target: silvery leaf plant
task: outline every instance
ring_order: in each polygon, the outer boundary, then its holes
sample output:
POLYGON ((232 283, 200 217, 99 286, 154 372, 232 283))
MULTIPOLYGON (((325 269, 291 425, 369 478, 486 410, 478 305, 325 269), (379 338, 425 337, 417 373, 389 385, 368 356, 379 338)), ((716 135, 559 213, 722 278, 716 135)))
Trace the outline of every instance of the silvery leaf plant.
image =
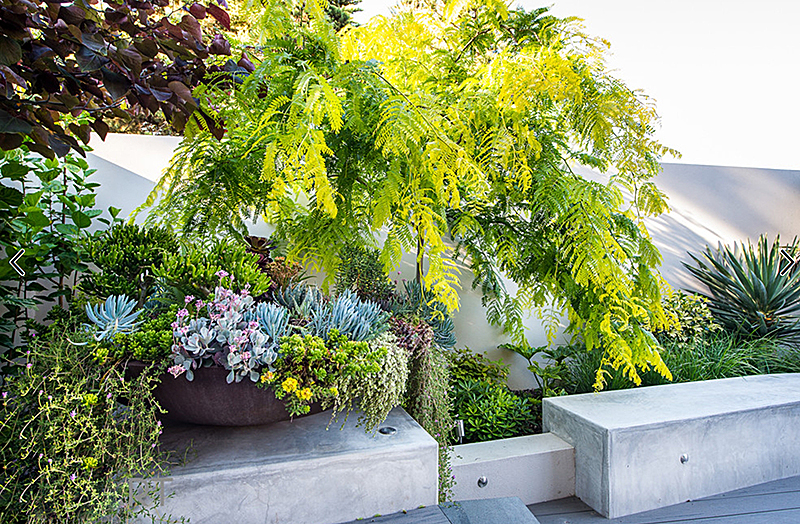
MULTIPOLYGON (((271 369, 278 355, 278 345, 281 336, 288 333, 288 311, 270 311, 271 320, 277 319, 277 330, 271 325, 264 330, 259 319, 264 317, 263 308, 259 310, 248 290, 244 289, 237 293, 221 284, 216 288, 212 299, 206 303, 191 296, 185 297, 186 307, 178 311, 176 320, 172 325, 175 342, 172 349, 173 364, 168 371, 176 377, 185 373, 187 380, 193 380, 195 370, 199 367, 221 366, 228 370, 227 383, 238 382, 247 377, 254 382, 258 381, 262 367, 271 369)), ((223 283, 228 274, 221 270, 218 275, 223 283)))

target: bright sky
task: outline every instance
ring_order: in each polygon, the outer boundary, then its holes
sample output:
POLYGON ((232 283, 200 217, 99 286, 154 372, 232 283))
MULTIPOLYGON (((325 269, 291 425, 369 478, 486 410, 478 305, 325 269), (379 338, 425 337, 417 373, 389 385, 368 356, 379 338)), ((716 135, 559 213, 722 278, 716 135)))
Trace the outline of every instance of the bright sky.
MULTIPOLYGON (((605 38, 611 43, 609 66, 631 88, 641 89, 656 101, 662 124, 656 138, 683 154, 682 160, 663 159, 672 162, 800 170, 800 32, 796 28, 800 15, 800 3, 796 0, 762 0, 757 2, 738 0, 550 0, 555 16, 577 16, 584 19, 587 33, 605 38)), ((370 16, 387 13, 396 0, 364 0, 358 5, 364 11, 354 16, 358 22, 365 22, 370 16)), ((518 4, 530 10, 544 4, 533 0, 521 0, 518 4)))

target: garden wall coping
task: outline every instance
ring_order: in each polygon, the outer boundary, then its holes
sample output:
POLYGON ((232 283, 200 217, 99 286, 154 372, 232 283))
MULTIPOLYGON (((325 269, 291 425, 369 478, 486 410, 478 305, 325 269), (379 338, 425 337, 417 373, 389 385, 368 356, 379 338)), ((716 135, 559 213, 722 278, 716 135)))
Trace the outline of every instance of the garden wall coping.
POLYGON ((574 447, 552 433, 540 434, 453 446, 453 473, 457 482, 453 489, 454 500, 489 499, 499 497, 519 497, 526 505, 573 496, 575 487, 574 447))

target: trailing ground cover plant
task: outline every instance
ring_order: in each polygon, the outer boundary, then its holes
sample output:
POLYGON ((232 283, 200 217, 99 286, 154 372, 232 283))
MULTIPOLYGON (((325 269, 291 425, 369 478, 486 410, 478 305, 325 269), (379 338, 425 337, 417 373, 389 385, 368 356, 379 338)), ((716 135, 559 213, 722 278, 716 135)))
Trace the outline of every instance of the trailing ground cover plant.
MULTIPOLYGON (((575 21, 554 18, 544 9, 527 12, 493 0, 432 2, 419 9, 398 9, 397 14, 335 35, 317 3, 270 0, 259 7, 263 20, 255 29, 266 45, 247 73, 231 72, 197 92, 202 107, 224 122, 228 133, 220 140, 199 128, 190 131, 146 205, 157 204, 150 220, 177 220, 186 228, 242 227, 244 218, 262 214, 277 226, 277 235, 288 243, 288 256, 322 266, 332 278, 343 256, 336 245, 369 245, 381 230, 388 232, 380 251, 385 269, 396 268, 404 251, 417 254, 416 279, 427 302, 434 297, 451 313, 458 305, 458 270, 450 255, 466 255, 484 297, 489 319, 509 332, 517 344, 524 345, 523 310, 554 304, 554 309, 544 311, 554 331, 559 313, 565 312, 590 349, 602 348, 605 368, 622 369, 633 382, 639 381, 638 370, 654 368, 668 376, 651 331, 666 322, 659 300, 658 254, 641 219, 667 209, 661 192, 650 182, 666 149, 652 139, 656 114, 650 101, 609 75, 603 65, 604 43, 585 36, 575 21), (606 185, 591 181, 572 172, 574 163, 614 173, 606 185), (500 282, 501 271, 520 287, 512 296, 500 282), (445 240, 452 235, 460 247, 454 252, 445 240), (626 204, 621 190, 629 190, 635 198, 626 204)), ((604 373, 597 373, 596 386, 603 386, 604 373)))
POLYGON ((799 248, 796 238, 789 247, 782 248, 778 235, 771 244, 765 235, 761 235, 755 247, 749 241, 747 245, 721 246, 718 250, 707 247, 700 257, 690 254, 695 265, 684 264, 691 273, 708 288, 710 293, 707 297, 709 308, 717 321, 727 330, 745 337, 769 337, 781 342, 800 343, 800 271, 781 271, 782 249, 795 256, 799 248))
POLYGON ((452 433, 455 426, 450 391, 449 365, 446 350, 433 343, 434 333, 430 325, 418 318, 409 318, 395 317, 392 321, 392 331, 397 338, 398 344, 407 352, 409 360, 408 386, 403 406, 410 415, 439 443, 439 502, 451 500, 454 483, 451 462, 452 433))
POLYGON ((302 336, 297 333, 281 340, 281 354, 272 371, 263 372, 260 380, 261 384, 274 390, 277 398, 284 400, 290 415, 296 416, 309 413, 312 403, 321 403, 323 407, 333 407, 333 416, 342 411, 349 413, 357 404, 362 412, 359 423, 364 425, 366 431, 372 431, 387 417, 390 410, 401 403, 408 373, 408 359, 406 354, 395 342, 391 335, 383 335, 368 342, 350 340, 335 329, 330 331, 327 340, 313 335, 302 336))
MULTIPOLYGON (((66 313, 38 333, 34 341, 21 350, 24 357, 5 375, 0 402, 0 459, 4 465, 0 472, 0 521, 10 524, 64 522, 106 522, 112 519, 123 522, 138 515, 143 518, 156 517, 155 508, 130 504, 131 478, 144 478, 140 493, 154 493, 156 483, 145 480, 166 475, 166 457, 157 444, 162 424, 157 420, 158 406, 151 395, 160 373, 156 367, 150 367, 137 377, 124 377, 124 368, 115 364, 98 364, 93 350, 94 338, 80 327, 80 321, 66 313)), ((163 522, 175 522, 168 515, 163 522)))

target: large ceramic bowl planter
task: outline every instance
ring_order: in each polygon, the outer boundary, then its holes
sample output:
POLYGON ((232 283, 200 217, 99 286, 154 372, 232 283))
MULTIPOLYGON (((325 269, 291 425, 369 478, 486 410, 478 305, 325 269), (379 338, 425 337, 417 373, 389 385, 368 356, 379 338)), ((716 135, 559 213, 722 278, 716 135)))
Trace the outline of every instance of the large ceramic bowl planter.
MULTIPOLYGON (((167 412, 165 417, 172 421, 202 425, 225 426, 246 426, 267 424, 291 419, 281 400, 276 399, 272 390, 259 388, 249 380, 229 384, 225 381, 229 372, 220 366, 195 369, 193 381, 188 381, 184 376, 174 377, 169 374, 164 374, 154 392, 155 398, 167 412)), ((131 373, 140 373, 145 365, 140 362, 130 362, 127 367, 131 373)), ((311 413, 321 412, 319 405, 312 405, 311 413)))

